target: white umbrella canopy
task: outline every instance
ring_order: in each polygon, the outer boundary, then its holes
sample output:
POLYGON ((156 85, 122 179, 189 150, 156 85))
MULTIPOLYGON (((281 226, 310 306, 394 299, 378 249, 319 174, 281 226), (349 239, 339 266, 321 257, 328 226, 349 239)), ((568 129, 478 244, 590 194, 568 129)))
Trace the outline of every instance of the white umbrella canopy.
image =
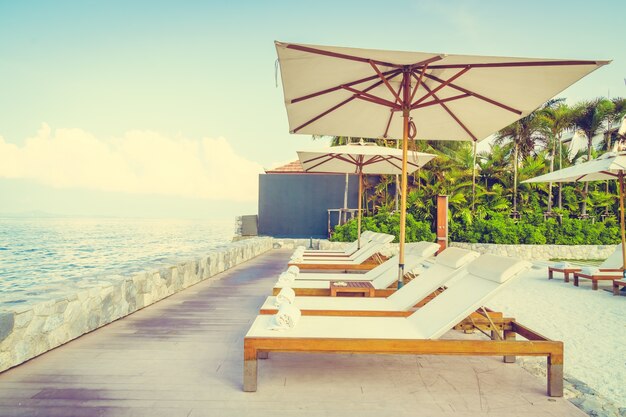
POLYGON ((404 241, 405 237, 408 140, 416 138, 435 140, 471 140, 477 142, 530 113, 542 104, 578 80, 610 61, 567 60, 454 55, 418 52, 403 52, 275 42, 277 51, 289 124, 291 133, 376 138, 402 139, 403 161, 401 189, 399 266, 397 283, 400 288, 404 271, 404 241))
MULTIPOLYGON (((367 174, 402 174, 403 151, 399 149, 378 146, 374 144, 361 142, 342 146, 329 147, 314 151, 297 151, 298 156, 303 168, 307 172, 330 173, 353 173, 359 175, 357 247, 360 248, 362 196, 362 175, 367 174)), ((409 152, 407 163, 407 172, 415 172, 436 156, 432 154, 417 152, 409 152)))
MULTIPOLYGON (((296 151, 303 168, 306 172, 345 173, 364 174, 402 174, 402 150, 384 147, 373 144, 363 144, 359 143, 341 146, 329 147, 313 151, 296 151)), ((432 154, 417 152, 409 152, 407 164, 408 172, 415 172, 436 156, 432 154)))
POLYGON ((417 138, 433 140, 481 140, 533 111, 539 106, 572 84, 609 61, 566 60, 459 55, 449 55, 437 53, 389 51, 276 42, 290 131, 294 133, 306 134, 399 139, 403 138, 402 95, 403 70, 409 69, 414 89, 411 90, 411 115, 417 128, 417 138))
POLYGON ((619 172, 626 172, 626 153, 612 153, 607 153, 596 159, 559 170, 523 181, 522 183, 553 182, 582 182, 618 179, 619 172))
POLYGON ((626 268, 626 229, 624 211, 624 177, 626 174, 626 152, 609 152, 596 159, 592 160, 523 181, 522 183, 555 182, 584 182, 606 180, 618 180, 620 208, 620 223, 622 247, 623 264, 623 268, 626 268))

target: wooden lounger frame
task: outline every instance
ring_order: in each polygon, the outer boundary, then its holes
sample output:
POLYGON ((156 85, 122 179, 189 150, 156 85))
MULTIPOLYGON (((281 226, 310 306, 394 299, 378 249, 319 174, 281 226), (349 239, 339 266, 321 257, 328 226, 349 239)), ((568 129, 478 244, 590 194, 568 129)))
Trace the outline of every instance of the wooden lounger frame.
POLYGON ((620 295, 620 287, 626 287, 626 280, 620 280, 614 280, 612 284, 613 292, 614 295, 620 295))
POLYGON ((569 281, 570 283, 570 275, 575 273, 576 272, 581 270, 581 268, 573 267, 575 268, 566 268, 548 267, 548 279, 553 279, 554 277, 554 272, 564 273, 564 282, 568 283, 569 281))
POLYGON ((580 272, 574 272, 574 286, 579 286, 579 282, 580 278, 592 280, 592 290, 598 290, 598 281, 603 280, 607 280, 611 281, 616 280, 623 278, 623 269, 619 268, 603 268, 598 270, 601 272, 618 272, 614 275, 597 275, 587 274, 580 272))
MULTIPOLYGON (((415 310, 397 311, 371 310, 333 310, 324 309, 320 310, 301 310, 301 314, 304 316, 353 316, 376 317, 407 317, 416 311, 415 310)), ((435 291, 417 303, 414 307, 418 308, 423 306, 434 298, 440 291, 435 291)), ((277 313, 277 309, 265 309, 261 308, 259 311, 259 315, 272 315, 277 313)))
POLYGON ((299 263, 289 262, 287 266, 296 266, 302 270, 314 270, 340 272, 342 271, 346 272, 349 271, 368 271, 378 266, 387 260, 388 258, 379 254, 374 254, 363 262, 359 264, 344 263, 346 264, 339 263, 317 264, 299 263))
POLYGON ((553 397, 563 397, 563 343, 559 341, 552 341, 520 324, 511 319, 502 319, 503 335, 501 340, 478 341, 474 340, 414 340, 392 339, 348 339, 334 338, 324 339, 318 338, 244 337, 243 391, 254 393, 257 389, 258 370, 257 359, 267 358, 270 352, 335 353, 392 354, 485 356, 504 356, 504 362, 509 363, 514 362, 516 356, 547 356, 547 395, 553 397), (529 340, 522 341, 514 340, 517 334, 529 340))

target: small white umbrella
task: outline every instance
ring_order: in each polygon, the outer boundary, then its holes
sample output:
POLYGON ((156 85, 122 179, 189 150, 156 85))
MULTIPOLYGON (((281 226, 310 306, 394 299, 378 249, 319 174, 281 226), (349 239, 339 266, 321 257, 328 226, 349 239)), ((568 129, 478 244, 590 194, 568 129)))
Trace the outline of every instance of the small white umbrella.
POLYGON ((626 240, 624 206, 624 177, 626 174, 626 152, 609 152, 596 159, 523 181, 523 183, 550 182, 582 182, 608 180, 618 180, 620 211, 620 221, 622 248, 623 267, 626 267, 626 240))
MULTIPOLYGON (((330 147, 314 151, 298 151, 298 156, 305 172, 332 173, 354 173, 359 175, 358 222, 358 246, 360 249, 361 221, 362 204, 361 199, 363 178, 363 174, 402 174, 403 151, 399 149, 389 148, 363 142, 342 146, 330 147)), ((436 155, 418 152, 410 152, 407 161, 407 172, 414 172, 432 159, 436 155)))

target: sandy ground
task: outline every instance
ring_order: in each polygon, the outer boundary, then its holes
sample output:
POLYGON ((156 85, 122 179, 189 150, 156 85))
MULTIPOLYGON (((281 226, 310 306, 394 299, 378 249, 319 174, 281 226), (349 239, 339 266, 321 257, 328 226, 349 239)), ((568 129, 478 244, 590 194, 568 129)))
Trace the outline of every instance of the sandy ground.
POLYGON ((533 269, 506 288, 488 303, 489 307, 515 317, 517 321, 541 333, 548 338, 563 341, 565 346, 565 374, 582 381, 600 394, 614 402, 618 407, 626 407, 626 296, 614 296, 603 288, 610 288, 610 281, 601 284, 599 291, 592 291, 590 280, 582 280, 579 288, 570 283, 564 283, 561 275, 551 281, 547 279, 547 263, 536 263, 533 269))

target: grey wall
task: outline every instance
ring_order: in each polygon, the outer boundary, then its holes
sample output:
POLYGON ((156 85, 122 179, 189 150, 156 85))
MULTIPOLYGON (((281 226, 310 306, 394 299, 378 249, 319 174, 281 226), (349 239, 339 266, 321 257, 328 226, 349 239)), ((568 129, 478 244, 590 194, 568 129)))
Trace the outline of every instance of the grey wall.
MULTIPOLYGON (((345 175, 305 174, 260 174, 259 179, 259 196, 258 223, 259 235, 281 237, 326 237, 327 231, 327 209, 334 209, 343 207, 345 180, 345 175)), ((349 185, 348 208, 357 208, 358 202, 358 176, 350 175, 349 185)), ((336 217, 332 220, 336 225, 336 217)))

